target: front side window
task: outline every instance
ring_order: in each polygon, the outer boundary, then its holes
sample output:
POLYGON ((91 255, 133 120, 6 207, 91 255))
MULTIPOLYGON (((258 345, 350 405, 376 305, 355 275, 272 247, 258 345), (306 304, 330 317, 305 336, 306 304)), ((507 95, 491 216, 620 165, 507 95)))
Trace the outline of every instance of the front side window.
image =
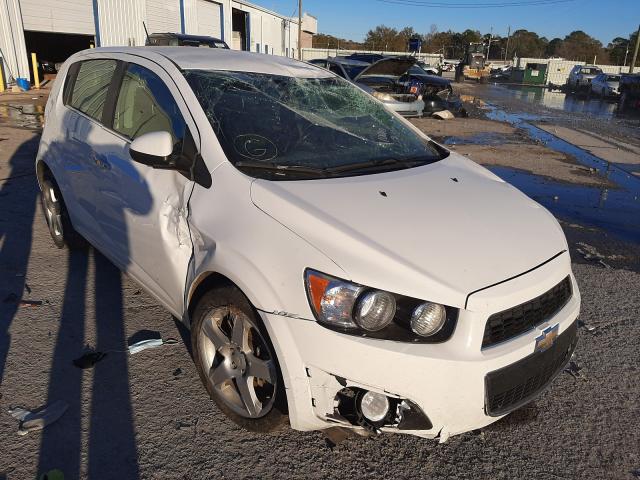
MULTIPOLYGON (((279 173, 296 170, 321 176, 350 173, 361 168, 387 166, 390 170, 437 161, 446 155, 432 143, 420 136, 365 92, 340 78, 304 78, 243 72, 188 70, 184 75, 194 91, 229 161, 250 174, 260 176, 269 169, 279 169, 279 173)), ((264 178, 274 178, 266 172, 264 178)))
POLYGON ((116 60, 109 60, 97 59, 84 61, 80 63, 75 81, 68 104, 94 119, 101 121, 109 87, 111 83, 117 64, 116 60))
POLYGON ((139 65, 130 64, 124 74, 114 113, 113 129, 128 138, 132 140, 146 133, 158 131, 166 131, 172 134, 174 141, 174 145, 179 146, 185 135, 186 124, 177 104, 168 88, 160 77, 151 71, 139 65))

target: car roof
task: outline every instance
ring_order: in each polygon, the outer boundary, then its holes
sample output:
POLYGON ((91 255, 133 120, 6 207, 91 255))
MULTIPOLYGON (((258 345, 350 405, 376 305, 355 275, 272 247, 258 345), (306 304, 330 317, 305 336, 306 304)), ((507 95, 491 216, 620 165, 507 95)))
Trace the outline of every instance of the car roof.
POLYGON ((336 63, 338 63, 343 65, 356 66, 367 66, 371 65, 371 63, 363 61, 351 59, 346 57, 330 57, 326 60, 336 63))
POLYGON ((323 78, 332 77, 333 74, 322 68, 286 57, 226 49, 197 48, 185 46, 147 46, 143 47, 104 47, 85 50, 76 54, 72 58, 82 57, 101 56, 112 54, 129 54, 152 60, 158 60, 163 57, 169 60, 179 68, 185 70, 214 70, 237 71, 306 78, 323 78))

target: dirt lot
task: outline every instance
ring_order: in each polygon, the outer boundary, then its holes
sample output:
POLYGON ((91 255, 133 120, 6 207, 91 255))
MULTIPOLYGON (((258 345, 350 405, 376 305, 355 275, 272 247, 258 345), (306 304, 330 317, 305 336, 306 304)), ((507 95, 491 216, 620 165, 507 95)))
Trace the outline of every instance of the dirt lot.
MULTIPOLYGON (((323 434, 288 431, 278 435, 258 435, 243 431, 227 420, 207 398, 184 342, 188 334, 178 328, 169 314, 96 252, 73 254, 57 249, 50 240, 39 208, 33 164, 38 138, 36 131, 0 125, 0 446, 0 479, 27 479, 57 467, 68 478, 168 479, 241 478, 439 478, 632 479, 640 476, 640 430, 637 426, 640 391, 640 357, 638 353, 640 294, 640 277, 632 260, 638 253, 638 245, 622 242, 604 231, 575 222, 562 222, 570 238, 572 258, 583 300, 580 335, 574 374, 563 373, 535 403, 480 431, 454 437, 442 444, 406 436, 383 436, 367 439, 350 439, 331 450, 325 444, 323 434), (6 412, 13 406, 32 408, 60 399, 70 406, 64 416, 41 432, 17 435, 17 422, 6 412), (130 356, 124 353, 129 337, 142 331, 159 331, 163 338, 176 338, 180 342, 130 356), (94 369, 80 370, 71 364, 89 346, 109 353, 94 369), (22 301, 43 302, 36 306, 21 305, 22 301)), ((540 152, 548 168, 561 168, 568 160, 540 152)), ((507 164, 517 155, 497 149, 490 154, 507 164)), ((510 126, 502 125, 500 134, 517 135, 510 126)), ((441 136, 460 135, 449 131, 441 136)))

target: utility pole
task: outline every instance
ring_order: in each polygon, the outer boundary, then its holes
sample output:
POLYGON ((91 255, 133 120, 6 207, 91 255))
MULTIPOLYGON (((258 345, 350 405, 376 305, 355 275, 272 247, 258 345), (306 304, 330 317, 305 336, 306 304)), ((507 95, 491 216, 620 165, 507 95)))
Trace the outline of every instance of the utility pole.
POLYGON ((629 43, 631 42, 628 42, 626 48, 624 60, 623 66, 626 66, 628 54, 629 52, 629 43))
POLYGON ((302 44, 301 46, 302 40, 302 0, 298 0, 298 60, 302 60, 302 44))
POLYGON ((636 36, 636 42, 634 52, 630 66, 629 71, 629 73, 633 73, 635 64, 637 59, 639 47, 640 47, 640 25, 639 27, 636 36))
POLYGON ((486 59, 487 63, 489 61, 490 51, 492 39, 492 35, 493 27, 491 27, 490 32, 490 37, 489 39, 487 52, 486 59))
POLYGON ((506 46, 505 55, 504 61, 506 62, 507 60, 508 52, 510 37, 510 25, 508 28, 508 35, 507 42, 506 46))

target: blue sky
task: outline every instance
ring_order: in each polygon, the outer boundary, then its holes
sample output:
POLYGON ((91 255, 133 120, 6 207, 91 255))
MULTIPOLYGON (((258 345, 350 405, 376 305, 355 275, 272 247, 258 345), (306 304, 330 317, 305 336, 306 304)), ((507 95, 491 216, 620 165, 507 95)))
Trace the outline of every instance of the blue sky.
MULTIPOLYGON (((514 7, 459 9, 390 5, 376 0, 303 0, 303 10, 318 17, 320 32, 355 40, 362 40, 369 29, 381 24, 396 28, 411 26, 420 33, 428 33, 432 24, 436 24, 440 31, 448 30, 461 31, 469 28, 487 32, 493 27, 494 32, 506 36, 509 24, 513 30, 523 28, 534 31, 549 38, 562 37, 575 30, 582 30, 600 40, 605 46, 616 36, 626 37, 638 28, 640 21, 640 0, 574 0, 564 4, 514 7)), ((296 8, 298 0, 253 0, 253 2, 289 16, 296 8)), ((450 3, 470 3, 474 0, 439 0, 450 3)), ((498 0, 480 0, 480 3, 490 3, 498 0)), ((504 0, 505 4, 516 0, 504 0)))

